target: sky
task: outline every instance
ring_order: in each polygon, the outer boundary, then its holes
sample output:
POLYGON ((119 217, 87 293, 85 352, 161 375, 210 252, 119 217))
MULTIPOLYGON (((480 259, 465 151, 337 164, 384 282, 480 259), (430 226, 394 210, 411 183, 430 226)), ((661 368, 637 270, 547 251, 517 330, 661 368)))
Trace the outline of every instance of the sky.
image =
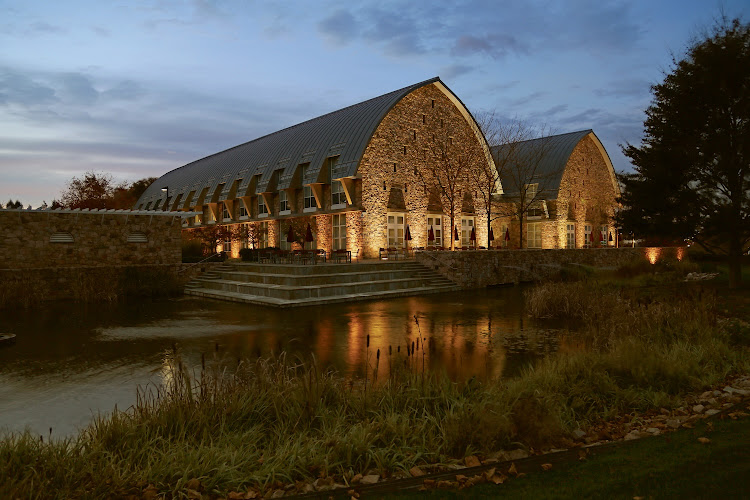
POLYGON ((710 26, 721 13, 747 21, 750 7, 745 0, 577 0, 331 1, 177 0, 0 0, 0 203, 13 199, 35 207, 59 197, 69 180, 88 171, 111 174, 116 182, 160 175, 192 161, 323 114, 437 76, 476 114, 490 113, 560 133, 591 128, 603 142, 618 172, 632 169, 619 144, 640 142, 651 85, 660 82, 671 67, 672 55, 681 57, 688 43, 710 26))

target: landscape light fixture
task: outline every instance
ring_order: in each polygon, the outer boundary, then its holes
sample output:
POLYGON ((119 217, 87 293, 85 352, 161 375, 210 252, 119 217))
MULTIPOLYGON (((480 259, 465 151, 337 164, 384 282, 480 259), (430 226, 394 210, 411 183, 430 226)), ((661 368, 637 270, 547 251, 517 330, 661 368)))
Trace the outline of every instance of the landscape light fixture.
POLYGON ((164 209, 166 212, 167 205, 169 198, 168 190, 168 186, 166 186, 161 188, 161 191, 166 193, 165 201, 164 205, 164 209))

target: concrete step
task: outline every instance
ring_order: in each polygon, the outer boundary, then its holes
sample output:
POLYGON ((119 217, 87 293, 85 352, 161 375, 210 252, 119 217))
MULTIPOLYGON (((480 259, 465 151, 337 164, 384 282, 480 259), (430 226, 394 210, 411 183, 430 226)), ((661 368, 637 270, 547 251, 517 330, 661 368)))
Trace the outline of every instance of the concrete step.
POLYGON ((225 300, 287 307, 395 296, 415 295, 459 290, 459 287, 439 274, 413 261, 372 261, 363 263, 302 265, 281 264, 226 263, 189 282, 185 287, 185 294, 225 300))
POLYGON ((237 270, 223 271, 207 278, 231 281, 272 285, 303 286, 342 284, 361 282, 394 280, 402 278, 406 275, 422 278, 427 277, 422 273, 413 272, 409 269, 390 269, 386 270, 378 270, 354 272, 334 272, 323 274, 300 275, 294 274, 248 272, 237 270))
POLYGON ((273 297, 257 296, 211 289, 195 288, 185 290, 186 295, 196 296, 229 301, 279 307, 289 307, 312 306, 333 303, 383 299, 429 294, 454 292, 460 289, 457 285, 446 287, 425 286, 405 289, 337 295, 325 297, 315 297, 304 299, 286 300, 273 297))
POLYGON ((339 283, 304 286, 294 286, 254 283, 224 280, 198 280, 202 288, 252 295, 271 297, 289 300, 294 300, 317 297, 324 297, 336 295, 344 295, 410 288, 416 288, 424 285, 423 280, 418 278, 407 278, 398 279, 366 281, 351 283, 339 283))

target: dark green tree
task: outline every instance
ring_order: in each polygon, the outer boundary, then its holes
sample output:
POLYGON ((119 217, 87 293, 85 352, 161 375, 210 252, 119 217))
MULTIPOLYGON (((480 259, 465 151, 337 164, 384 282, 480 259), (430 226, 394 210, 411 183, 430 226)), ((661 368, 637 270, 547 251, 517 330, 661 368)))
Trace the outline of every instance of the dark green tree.
POLYGON ((631 231, 640 236, 660 238, 691 239, 710 252, 729 256, 730 286, 738 286, 741 281, 741 256, 750 241, 750 57, 750 24, 722 18, 704 38, 691 42, 682 61, 673 57, 673 68, 663 82, 652 87, 653 98, 644 123, 644 138, 640 146, 628 144, 623 148, 624 154, 631 159, 636 172, 620 177, 625 187, 621 200, 624 207, 617 218, 626 233, 631 231))

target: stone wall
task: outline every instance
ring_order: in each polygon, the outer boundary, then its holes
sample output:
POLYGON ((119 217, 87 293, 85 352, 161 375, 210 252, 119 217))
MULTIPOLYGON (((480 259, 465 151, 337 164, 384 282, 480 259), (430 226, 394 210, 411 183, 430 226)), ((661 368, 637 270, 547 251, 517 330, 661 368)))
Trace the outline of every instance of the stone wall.
POLYGON ((84 302, 112 302, 129 296, 152 297, 178 295, 182 293, 186 283, 206 271, 223 263, 215 263, 118 266, 90 266, 11 269, 0 269, 0 309, 10 307, 30 307, 46 301, 65 300, 84 302))
POLYGON ((151 213, 123 211, 49 211, 0 210, 0 269, 21 269, 59 267, 176 264, 181 263, 181 217, 172 213, 151 213))
MULTIPOLYGON (((566 248, 568 224, 575 224, 575 248, 584 248, 585 225, 590 225, 595 235, 601 226, 607 226, 607 236, 616 234, 611 218, 617 205, 616 199, 617 194, 615 181, 604 153, 590 134, 580 141, 573 150, 565 165, 556 199, 546 201, 550 217, 537 220, 525 220, 523 228, 523 247, 527 249, 528 224, 542 224, 542 249, 566 248)), ((517 218, 501 217, 492 222, 496 238, 495 245, 502 244, 503 228, 509 226, 510 240, 508 244, 509 248, 519 248, 519 224, 517 218)), ((497 211, 502 213, 503 209, 498 206, 497 211)), ((613 240, 609 245, 615 245, 613 240)))
POLYGON ((633 260, 641 258, 654 263, 663 258, 675 258, 680 260, 686 255, 685 248, 678 247, 668 248, 614 248, 539 250, 531 249, 518 250, 417 252, 416 256, 417 262, 433 269, 465 289, 481 288, 493 285, 506 284, 547 279, 558 275, 562 267, 568 265, 583 265, 597 267, 617 267, 633 260))
MULTIPOLYGON (((387 233, 387 212, 405 212, 412 237, 411 247, 427 246, 427 224, 429 195, 423 181, 431 178, 431 167, 440 170, 442 164, 450 160, 452 169, 462 172, 453 201, 441 195, 443 234, 450 235, 450 205, 454 206, 455 224, 460 226, 462 215, 476 219, 477 242, 487 242, 486 210, 482 209, 477 198, 473 196, 475 188, 468 173, 469 168, 477 168, 471 162, 487 161, 484 150, 471 125, 452 101, 433 84, 415 90, 400 100, 382 120, 364 153, 358 171, 362 178, 363 238, 363 252, 366 257, 377 257, 379 248, 388 246, 387 233), (393 188, 403 193, 404 205, 403 209, 388 208, 388 202, 393 188), (471 197, 471 210, 462 214, 463 198, 468 193, 471 197), (448 159, 441 157, 444 151, 448 153, 448 159), (459 165, 460 158, 468 163, 459 165)), ((446 238, 445 245, 450 245, 450 240, 446 238)))

